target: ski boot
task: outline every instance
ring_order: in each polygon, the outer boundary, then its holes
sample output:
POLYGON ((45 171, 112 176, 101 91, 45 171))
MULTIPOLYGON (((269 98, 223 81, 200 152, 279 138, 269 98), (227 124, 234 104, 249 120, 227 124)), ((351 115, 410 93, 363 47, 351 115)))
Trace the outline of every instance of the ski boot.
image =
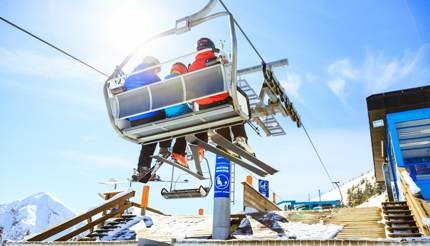
POLYGON ((247 152, 251 155, 255 157, 256 157, 256 155, 255 153, 248 144, 246 138, 242 137, 236 137, 236 138, 233 142, 234 144, 247 152))
POLYGON ((176 153, 172 153, 171 156, 172 160, 182 166, 186 168, 189 168, 188 163, 184 155, 176 153))

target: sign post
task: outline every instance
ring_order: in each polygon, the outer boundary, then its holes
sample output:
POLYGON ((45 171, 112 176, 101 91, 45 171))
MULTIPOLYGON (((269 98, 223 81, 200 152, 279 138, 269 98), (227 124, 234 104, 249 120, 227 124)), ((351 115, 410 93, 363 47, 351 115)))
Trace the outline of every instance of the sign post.
POLYGON ((214 190, 214 200, 213 219, 212 238, 215 239, 224 240, 229 238, 230 228, 230 217, 231 213, 230 202, 230 171, 231 165, 230 160, 218 155, 216 157, 215 175, 214 180, 215 187, 214 190))
POLYGON ((260 179, 258 181, 259 192, 265 196, 267 198, 269 198, 269 181, 260 179))

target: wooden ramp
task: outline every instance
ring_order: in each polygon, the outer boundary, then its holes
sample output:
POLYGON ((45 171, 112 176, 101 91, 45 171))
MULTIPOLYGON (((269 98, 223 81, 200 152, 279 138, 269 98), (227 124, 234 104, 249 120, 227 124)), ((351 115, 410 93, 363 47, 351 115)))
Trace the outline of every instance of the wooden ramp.
POLYGON ((253 208, 260 212, 275 211, 281 211, 281 209, 274 203, 268 199, 263 195, 246 182, 242 182, 244 188, 243 193, 243 203, 244 209, 248 207, 249 208, 253 208))
POLYGON ((325 223, 332 224, 343 225, 344 227, 342 231, 337 234, 336 238, 344 239, 361 238, 386 238, 384 224, 380 223, 382 219, 382 212, 380 208, 372 207, 370 208, 346 208, 334 209, 331 217, 326 220, 325 223))

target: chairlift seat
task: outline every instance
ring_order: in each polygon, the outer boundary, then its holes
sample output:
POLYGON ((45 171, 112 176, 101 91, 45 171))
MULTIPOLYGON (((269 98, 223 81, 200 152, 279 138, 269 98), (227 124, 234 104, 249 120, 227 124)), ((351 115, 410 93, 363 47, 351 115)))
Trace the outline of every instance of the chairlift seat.
POLYGON ((187 189, 183 189, 168 191, 167 189, 163 188, 161 192, 161 195, 166 199, 173 199, 192 198, 198 198, 205 197, 209 194, 210 188, 201 186, 199 188, 187 189))
POLYGON ((115 124, 120 130, 122 134, 134 140, 139 143, 146 143, 155 142, 171 138, 219 128, 243 123, 249 119, 249 110, 246 97, 239 93, 233 95, 230 84, 231 80, 231 65, 227 64, 218 64, 180 76, 167 79, 162 81, 114 95, 110 93, 110 104, 115 124), (237 97, 237 100, 232 100, 234 104, 226 104, 208 109, 196 111, 173 118, 168 118, 158 121, 131 127, 128 118, 139 115, 177 105, 196 101, 196 100, 223 93, 228 92, 233 98, 237 97))

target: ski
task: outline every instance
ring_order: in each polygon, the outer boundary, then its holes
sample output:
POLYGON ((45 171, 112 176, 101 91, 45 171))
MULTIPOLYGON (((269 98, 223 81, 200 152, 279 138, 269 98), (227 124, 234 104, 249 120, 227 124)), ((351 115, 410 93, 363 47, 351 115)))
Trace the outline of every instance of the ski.
POLYGON ((188 168, 184 167, 181 165, 172 161, 166 159, 160 156, 150 156, 153 158, 164 163, 174 166, 174 167, 179 169, 190 174, 198 179, 202 180, 206 179, 208 179, 203 176, 199 174, 194 172, 188 168))
POLYGON ((260 160, 255 157, 226 139, 222 136, 214 131, 209 131, 209 135, 212 141, 218 145, 222 146, 223 148, 228 149, 234 152, 248 160, 271 175, 272 175, 279 171, 260 160))
MULTIPOLYGON (((144 183, 148 183, 156 174, 156 173, 159 169, 163 163, 163 161, 157 160, 156 164, 149 169, 147 173, 140 178, 137 182, 144 183)), ((155 180, 153 181, 158 181, 156 180, 155 180)))
POLYGON ((200 147, 198 145, 190 144, 189 145, 193 156, 193 160, 194 162, 196 167, 196 171, 199 175, 203 175, 200 159, 199 150, 200 147))
POLYGON ((224 157, 250 171, 262 177, 266 176, 268 173, 247 163, 240 159, 233 156, 232 156, 224 151, 217 148, 199 139, 193 135, 187 135, 186 138, 187 142, 191 143, 196 144, 213 153, 224 157))

